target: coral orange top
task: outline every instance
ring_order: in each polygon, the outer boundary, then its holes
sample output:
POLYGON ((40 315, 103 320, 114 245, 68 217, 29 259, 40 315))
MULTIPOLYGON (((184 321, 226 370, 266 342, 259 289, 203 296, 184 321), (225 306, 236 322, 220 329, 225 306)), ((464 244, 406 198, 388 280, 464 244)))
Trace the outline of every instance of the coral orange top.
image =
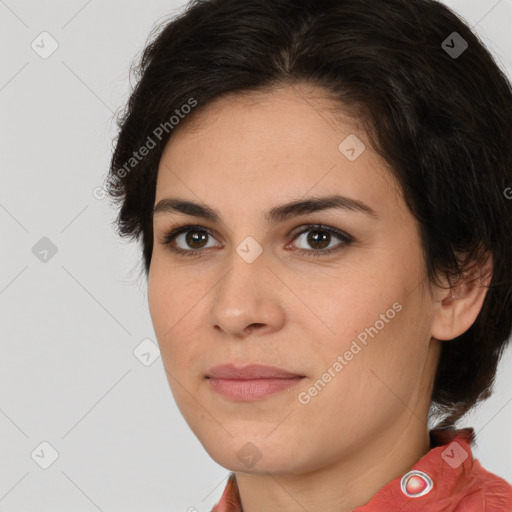
MULTIPOLYGON (((512 486, 503 479, 485 470, 478 461, 473 459, 470 446, 475 440, 474 428, 467 428, 459 430, 446 430, 436 429, 430 431, 431 450, 414 465, 407 473, 392 480, 377 492, 367 504, 357 508, 352 512, 395 512, 400 510, 411 512, 512 512, 512 486)), ((221 499, 211 512, 243 512, 235 474, 231 473, 221 499)))

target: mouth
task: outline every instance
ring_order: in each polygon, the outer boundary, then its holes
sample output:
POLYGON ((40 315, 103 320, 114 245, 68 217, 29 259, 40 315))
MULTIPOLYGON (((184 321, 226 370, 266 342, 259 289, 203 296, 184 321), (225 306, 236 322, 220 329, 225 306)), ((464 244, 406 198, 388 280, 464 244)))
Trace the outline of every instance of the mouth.
POLYGON ((210 384, 212 390, 226 398, 238 401, 247 401, 260 400, 266 397, 295 386, 305 378, 305 376, 293 373, 273 366, 257 365, 254 364, 243 367, 237 367, 231 364, 213 367, 206 377, 210 384))

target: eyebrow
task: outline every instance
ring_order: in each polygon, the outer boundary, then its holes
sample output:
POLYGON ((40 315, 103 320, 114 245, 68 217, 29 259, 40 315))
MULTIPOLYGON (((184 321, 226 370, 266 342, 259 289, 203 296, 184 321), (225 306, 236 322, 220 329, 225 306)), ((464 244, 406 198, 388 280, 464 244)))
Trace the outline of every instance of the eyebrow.
MULTIPOLYGON (((264 218, 268 224, 272 224, 284 221, 295 216, 312 213, 329 209, 337 209, 353 211, 363 213, 377 220, 378 216, 373 209, 361 201, 341 195, 331 195, 323 197, 312 197, 302 200, 295 201, 274 207, 264 213, 264 218)), ((153 216, 168 213, 180 213, 191 216, 202 218, 218 224, 222 220, 220 214, 215 210, 207 205, 177 198, 164 198, 157 203, 153 211, 153 216)))

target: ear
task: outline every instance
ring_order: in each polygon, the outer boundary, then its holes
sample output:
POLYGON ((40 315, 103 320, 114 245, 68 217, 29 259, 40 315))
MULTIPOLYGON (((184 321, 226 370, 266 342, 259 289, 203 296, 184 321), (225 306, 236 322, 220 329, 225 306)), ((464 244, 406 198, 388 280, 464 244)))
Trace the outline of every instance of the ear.
MULTIPOLYGON (((434 305, 434 315, 431 334, 433 338, 440 340, 450 340, 466 332, 475 321, 482 307, 492 275, 492 256, 486 252, 485 261, 481 266, 476 266, 471 273, 465 274, 463 278, 449 288, 438 288, 434 305)), ((445 278, 445 283, 449 283, 445 278)))

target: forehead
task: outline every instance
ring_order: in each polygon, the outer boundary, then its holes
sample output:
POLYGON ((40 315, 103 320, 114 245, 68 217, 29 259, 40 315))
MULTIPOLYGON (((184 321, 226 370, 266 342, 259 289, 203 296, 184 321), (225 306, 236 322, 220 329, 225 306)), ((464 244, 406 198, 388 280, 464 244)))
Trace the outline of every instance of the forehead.
POLYGON ((368 200, 399 197, 400 190, 387 165, 372 149, 359 121, 343 112, 338 103, 328 97, 322 89, 295 85, 266 91, 229 95, 215 100, 196 113, 195 117, 178 128, 167 144, 160 161, 157 184, 156 202, 170 193, 216 204, 221 197, 228 206, 230 199, 249 203, 253 199, 261 204, 273 204, 299 198, 309 193, 322 195, 336 193, 364 197, 368 200), (354 160, 349 159, 339 146, 346 141, 359 141, 365 145, 364 151, 354 160))
MULTIPOLYGON (((225 148, 232 154, 236 144, 225 144, 229 141, 241 142, 256 139, 265 144, 264 150, 274 149, 278 146, 298 144, 305 150, 323 145, 325 150, 328 144, 334 144, 336 149, 341 135, 345 132, 364 134, 358 119, 351 116, 333 99, 328 97, 328 93, 322 89, 308 84, 296 84, 285 86, 276 86, 265 90, 231 93, 220 97, 202 107, 197 108, 175 130, 165 149, 165 153, 175 146, 190 145, 223 139, 224 144, 217 148, 216 155, 225 148)), ((254 153, 261 153, 258 148, 254 148, 254 153)), ((244 145, 243 149, 247 151, 251 148, 244 145)))

